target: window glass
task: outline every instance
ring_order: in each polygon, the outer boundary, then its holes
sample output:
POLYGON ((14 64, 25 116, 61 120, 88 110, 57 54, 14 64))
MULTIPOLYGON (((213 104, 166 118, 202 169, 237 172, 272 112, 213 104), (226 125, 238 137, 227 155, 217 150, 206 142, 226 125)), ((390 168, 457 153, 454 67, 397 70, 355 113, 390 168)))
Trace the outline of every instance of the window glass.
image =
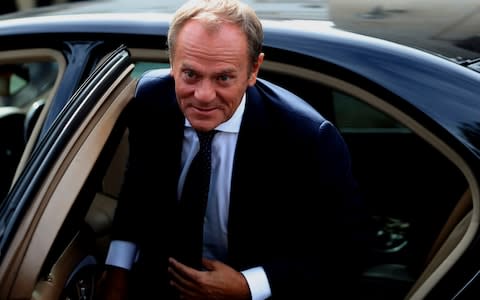
POLYGON ((333 91, 333 106, 335 117, 337 127, 343 132, 366 132, 371 131, 404 132, 409 132, 408 129, 384 113, 349 95, 337 91, 333 91))
POLYGON ((40 62, 30 62, 8 63, 0 64, 0 164, 1 168, 0 175, 0 199, 3 199, 11 185, 14 174, 26 145, 27 139, 31 131, 31 127, 34 123, 32 118, 37 117, 41 109, 43 101, 46 101, 52 89, 58 74, 58 63, 51 61, 42 61, 40 62))
POLYGON ((10 79, 9 90, 9 94, 12 95, 17 93, 28 84, 28 83, 27 79, 22 77, 17 74, 12 74, 11 78, 10 79))
POLYGON ((43 99, 53 86, 58 72, 58 63, 47 61, 45 62, 36 62, 12 64, 6 64, 0 65, 0 106, 7 106, 28 109, 29 105, 38 100, 43 99))
POLYGON ((135 67, 133 72, 132 75, 134 78, 139 78, 142 74, 148 70, 155 69, 165 68, 169 68, 171 66, 167 63, 154 62, 144 61, 139 61, 135 63, 135 67))

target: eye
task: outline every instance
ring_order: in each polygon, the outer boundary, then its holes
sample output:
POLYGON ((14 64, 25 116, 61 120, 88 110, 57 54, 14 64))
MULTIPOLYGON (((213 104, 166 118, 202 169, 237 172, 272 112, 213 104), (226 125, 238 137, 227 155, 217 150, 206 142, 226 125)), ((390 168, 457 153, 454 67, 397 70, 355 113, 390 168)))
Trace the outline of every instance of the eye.
POLYGON ((190 83, 194 83, 197 79, 198 81, 198 76, 196 72, 190 69, 184 69, 186 70, 182 70, 182 77, 185 82, 190 83))
POLYGON ((222 81, 224 82, 229 80, 230 79, 232 78, 230 76, 226 74, 221 74, 223 75, 219 75, 217 78, 217 80, 222 81))
POLYGON ((185 70, 184 69, 183 74, 185 78, 189 78, 190 79, 195 78, 195 72, 192 70, 185 70))

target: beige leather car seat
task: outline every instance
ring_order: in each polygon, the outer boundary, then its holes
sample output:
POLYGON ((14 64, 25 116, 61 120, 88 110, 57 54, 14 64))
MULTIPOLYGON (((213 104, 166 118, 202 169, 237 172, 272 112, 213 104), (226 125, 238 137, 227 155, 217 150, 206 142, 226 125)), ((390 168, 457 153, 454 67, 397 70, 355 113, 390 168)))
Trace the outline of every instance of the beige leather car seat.
POLYGON ((101 252, 105 251, 108 246, 110 232, 113 220, 118 198, 123 180, 123 175, 125 170, 128 153, 128 131, 126 131, 123 136, 108 168, 102 184, 102 190, 97 192, 93 201, 85 217, 85 221, 95 233, 97 237, 97 246, 101 252))

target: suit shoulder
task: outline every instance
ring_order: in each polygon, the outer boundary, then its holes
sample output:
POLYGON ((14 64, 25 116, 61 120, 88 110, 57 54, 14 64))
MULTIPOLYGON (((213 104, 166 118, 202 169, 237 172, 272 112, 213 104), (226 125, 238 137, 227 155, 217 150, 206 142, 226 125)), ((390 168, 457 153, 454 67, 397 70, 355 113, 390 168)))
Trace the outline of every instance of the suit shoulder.
POLYGON ((178 109, 175 93, 174 81, 173 77, 170 76, 169 69, 154 69, 146 72, 141 75, 137 82, 134 97, 127 107, 128 113, 135 122, 139 122, 143 119, 158 119, 162 116, 167 115, 171 115, 173 111, 176 113, 178 109))
POLYGON ((281 113, 283 112, 287 117, 306 119, 316 123, 322 123, 326 120, 321 114, 303 99, 282 87, 263 79, 258 79, 255 86, 263 99, 270 105, 281 113))

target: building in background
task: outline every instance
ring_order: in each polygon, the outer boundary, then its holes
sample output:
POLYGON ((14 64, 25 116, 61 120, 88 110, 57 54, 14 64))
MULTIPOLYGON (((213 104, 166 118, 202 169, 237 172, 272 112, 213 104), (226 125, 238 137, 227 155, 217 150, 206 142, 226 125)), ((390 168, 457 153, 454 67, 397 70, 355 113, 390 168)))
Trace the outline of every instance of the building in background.
POLYGON ((18 9, 17 4, 15 0, 3 0, 3 2, 1 6, 0 7, 0 13, 3 14, 17 11, 18 9))
POLYGON ((2 10, 3 13, 7 13, 7 11, 3 12, 5 9, 3 6, 8 6, 12 5, 13 8, 17 10, 26 10, 34 7, 41 6, 46 6, 50 5, 55 4, 70 2, 84 1, 86 0, 2 0, 3 2, 7 2, 6 4, 2 4, 2 10))
POLYGON ((409 45, 413 45, 420 41, 428 49, 443 53, 449 51, 450 56, 460 56, 460 58, 470 58, 477 57, 480 52, 480 29, 478 25, 480 21, 480 0, 462 0, 458 1, 446 0, 429 0, 425 1, 411 0, 329 0, 329 17, 336 27, 409 45))

